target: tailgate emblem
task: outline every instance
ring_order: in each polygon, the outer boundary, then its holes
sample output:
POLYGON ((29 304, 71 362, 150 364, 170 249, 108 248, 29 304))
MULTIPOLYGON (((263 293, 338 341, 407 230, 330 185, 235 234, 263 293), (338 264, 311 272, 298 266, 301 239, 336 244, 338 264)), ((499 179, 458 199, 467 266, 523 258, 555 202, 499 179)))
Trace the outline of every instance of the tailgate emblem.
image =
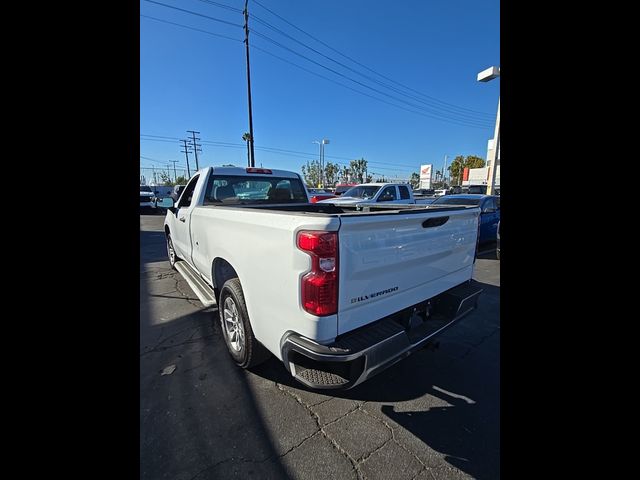
POLYGON ((351 299, 350 302, 351 304, 359 302, 373 298, 379 296, 388 294, 398 290, 399 288, 400 287, 396 286, 387 289, 366 295, 356 297, 351 299))

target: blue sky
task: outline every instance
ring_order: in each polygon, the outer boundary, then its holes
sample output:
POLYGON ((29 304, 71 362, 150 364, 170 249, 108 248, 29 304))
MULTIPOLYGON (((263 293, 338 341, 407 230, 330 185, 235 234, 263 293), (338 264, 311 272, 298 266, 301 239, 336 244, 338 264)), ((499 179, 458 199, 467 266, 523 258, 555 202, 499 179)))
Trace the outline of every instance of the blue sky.
MULTIPOLYGON (((298 171, 303 163, 319 155, 314 140, 329 138, 330 144, 325 147, 325 160, 347 165, 349 160, 363 157, 369 161, 369 171, 391 178, 406 178, 422 164, 433 163, 434 170, 441 169, 445 155, 477 155, 486 158, 488 141, 493 135, 500 80, 484 83, 476 82, 477 73, 492 65, 499 65, 499 2, 495 0, 399 0, 395 1, 337 0, 249 0, 250 22, 251 74, 256 165, 298 171), (269 55, 263 50, 367 95, 362 95, 269 55), (282 18, 357 62, 349 60, 284 22, 282 18), (324 55, 323 57, 259 21, 265 22, 324 55), (413 111, 421 115, 375 100, 371 96, 413 111), (360 83, 354 82, 320 66, 321 64, 360 83), (261 34, 291 50, 283 49, 260 35, 261 34), (298 52, 317 63, 312 63, 290 51, 298 52)), ((174 159, 178 170, 186 164, 178 139, 186 138, 188 129, 199 131, 203 150, 199 155, 200 167, 225 164, 246 165, 247 153, 241 137, 248 127, 245 51, 243 28, 140 0, 140 167, 165 168, 174 159), (158 21, 158 19, 237 39, 236 41, 158 21)), ((152 0, 242 26, 244 0, 152 0)), ((151 171, 143 172, 149 180, 151 171)))

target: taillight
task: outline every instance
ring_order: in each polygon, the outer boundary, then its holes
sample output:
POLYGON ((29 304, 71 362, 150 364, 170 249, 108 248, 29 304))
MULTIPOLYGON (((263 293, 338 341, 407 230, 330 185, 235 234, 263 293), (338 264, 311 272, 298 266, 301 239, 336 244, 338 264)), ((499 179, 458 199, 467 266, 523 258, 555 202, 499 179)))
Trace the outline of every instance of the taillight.
POLYGON ((272 174, 272 171, 269 169, 259 168, 251 167, 247 167, 246 170, 247 173, 269 174, 272 174))
POLYGON ((310 199, 310 203, 317 203, 318 201, 318 197, 316 196, 312 196, 310 199))
POLYGON ((301 295, 303 308, 308 312, 317 316, 324 316, 337 314, 338 296, 338 232, 314 231, 299 231, 297 237, 297 247, 311 256, 311 270, 301 278, 301 295))

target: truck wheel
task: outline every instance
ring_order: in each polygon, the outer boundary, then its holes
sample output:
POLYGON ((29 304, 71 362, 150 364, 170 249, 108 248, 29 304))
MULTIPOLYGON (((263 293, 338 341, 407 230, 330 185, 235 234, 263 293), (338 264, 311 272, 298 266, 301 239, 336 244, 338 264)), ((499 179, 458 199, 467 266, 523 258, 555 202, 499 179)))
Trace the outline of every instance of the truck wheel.
POLYGON ((261 344, 255 338, 250 324, 243 293, 239 279, 234 278, 226 281, 220 292, 218 308, 222 333, 230 355, 238 366, 246 369, 264 362, 269 358, 270 352, 261 344))
POLYGON ((172 242, 171 235, 167 233, 167 250, 169 261, 171 268, 175 270, 175 265, 179 258, 176 253, 172 242))

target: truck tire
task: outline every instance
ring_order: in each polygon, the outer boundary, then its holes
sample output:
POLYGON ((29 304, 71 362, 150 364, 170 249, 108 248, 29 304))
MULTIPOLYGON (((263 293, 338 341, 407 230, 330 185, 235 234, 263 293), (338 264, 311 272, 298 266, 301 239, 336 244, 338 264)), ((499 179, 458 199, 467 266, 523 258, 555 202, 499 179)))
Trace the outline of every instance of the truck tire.
POLYGON ((167 242, 167 253, 169 258, 169 262, 172 269, 176 270, 175 265, 175 264, 179 259, 175 251, 170 234, 167 234, 166 238, 167 242))
POLYGON ((234 278, 225 282, 220 292, 218 307, 222 334, 230 354, 237 365, 245 369, 258 365, 269 358, 270 352, 255 339, 249 320, 241 284, 238 278, 234 278))

